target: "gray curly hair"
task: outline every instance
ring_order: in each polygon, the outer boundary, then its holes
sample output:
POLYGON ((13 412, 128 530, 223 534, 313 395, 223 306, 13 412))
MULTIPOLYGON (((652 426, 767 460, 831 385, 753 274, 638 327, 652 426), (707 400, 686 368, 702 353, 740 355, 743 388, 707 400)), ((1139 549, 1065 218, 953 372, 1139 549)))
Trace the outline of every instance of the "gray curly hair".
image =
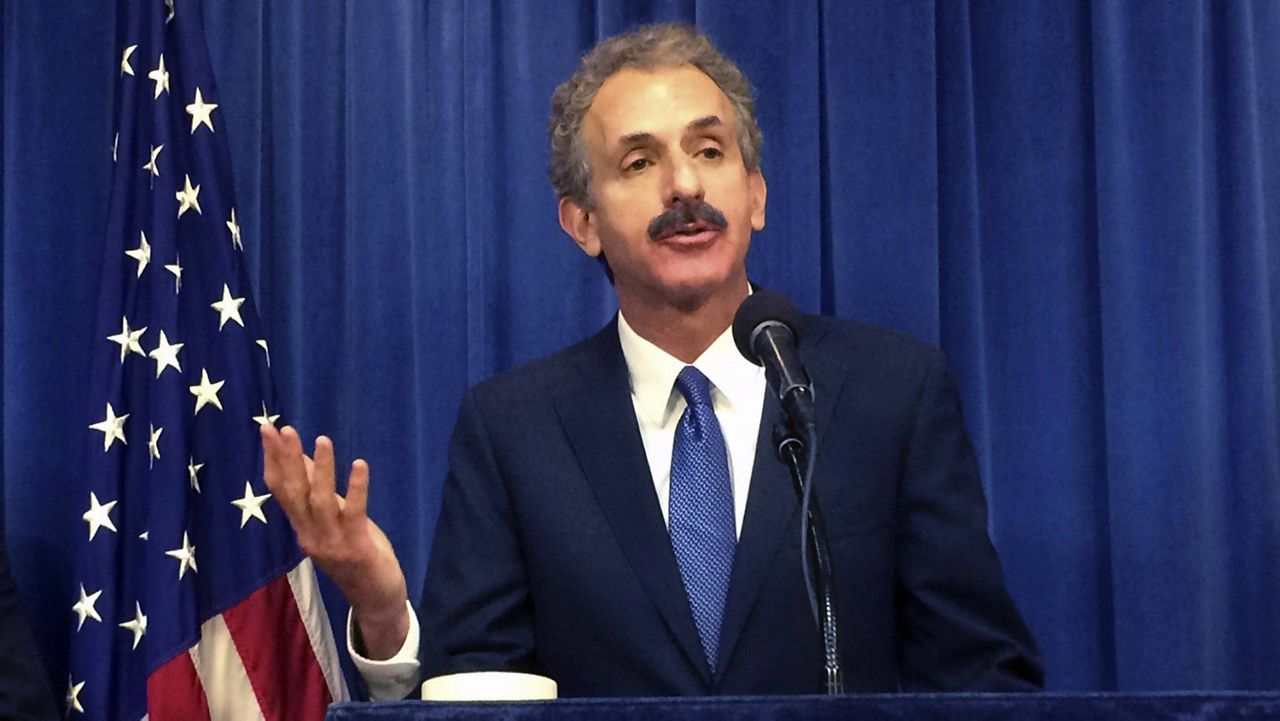
POLYGON ((693 65, 710 77, 725 94, 734 108, 738 129, 737 140, 745 167, 750 171, 759 170, 762 138, 755 116, 751 85, 739 68, 719 51, 708 38, 690 25, 671 23, 643 26, 599 43, 582 58, 575 73, 554 91, 548 129, 550 140, 549 178, 558 198, 569 198, 588 210, 592 209, 590 164, 586 144, 582 136, 584 118, 602 84, 615 73, 624 68, 650 69, 682 65, 693 65))

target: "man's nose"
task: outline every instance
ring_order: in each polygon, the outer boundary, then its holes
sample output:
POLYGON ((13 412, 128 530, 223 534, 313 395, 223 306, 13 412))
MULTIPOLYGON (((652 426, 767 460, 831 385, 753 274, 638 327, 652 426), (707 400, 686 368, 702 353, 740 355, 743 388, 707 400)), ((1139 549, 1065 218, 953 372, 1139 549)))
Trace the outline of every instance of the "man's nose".
POLYGON ((703 200, 705 191, 702 182, 700 169, 696 166, 696 159, 683 156, 679 156, 674 159, 671 166, 669 186, 665 201, 668 206, 678 201, 703 200))

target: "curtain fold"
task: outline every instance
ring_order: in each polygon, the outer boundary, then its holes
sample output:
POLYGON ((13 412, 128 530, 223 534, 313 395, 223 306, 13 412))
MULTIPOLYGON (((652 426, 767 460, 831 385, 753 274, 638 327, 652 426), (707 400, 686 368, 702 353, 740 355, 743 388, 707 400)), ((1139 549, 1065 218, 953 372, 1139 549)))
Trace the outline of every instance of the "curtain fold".
MULTIPOLYGON (((561 232, 546 177, 548 98, 594 41, 643 21, 695 21, 753 79, 764 140, 769 215, 748 256, 753 280, 789 293, 802 309, 875 322, 943 347, 957 373, 1009 585, 1042 646, 1052 689, 1276 688, 1280 662, 1280 338, 1280 4, 1266 2, 1091 3, 899 0, 766 2, 560 0, 546 3, 463 0, 318 3, 203 0, 220 97, 212 122, 231 141, 240 225, 285 415, 307 437, 334 436, 341 464, 363 456, 372 467, 371 512, 394 540, 414 594, 424 578, 455 409, 468 385, 579 340, 601 326, 617 307, 604 273, 561 232)), ((1 491, 10 553, 54 679, 65 678, 72 548, 87 494, 74 451, 92 419, 83 418, 85 356, 103 339, 88 337, 111 163, 111 89, 122 55, 109 3, 62 7, 24 0, 4 5, 2 178, 1 491)))

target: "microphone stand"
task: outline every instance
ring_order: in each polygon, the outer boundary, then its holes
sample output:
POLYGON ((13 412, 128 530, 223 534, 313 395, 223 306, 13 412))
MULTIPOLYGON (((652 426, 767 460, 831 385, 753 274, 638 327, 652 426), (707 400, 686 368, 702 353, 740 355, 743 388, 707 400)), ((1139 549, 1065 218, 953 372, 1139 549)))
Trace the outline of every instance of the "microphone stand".
POLYGON ((802 532, 801 547, 803 568, 812 611, 823 639, 826 695, 844 694, 843 674, 838 653, 838 635, 833 570, 818 500, 812 489, 812 475, 816 454, 816 434, 811 422, 798 434, 790 422, 775 427, 775 444, 780 457, 789 466, 802 512, 802 527, 807 527, 807 537, 802 532))

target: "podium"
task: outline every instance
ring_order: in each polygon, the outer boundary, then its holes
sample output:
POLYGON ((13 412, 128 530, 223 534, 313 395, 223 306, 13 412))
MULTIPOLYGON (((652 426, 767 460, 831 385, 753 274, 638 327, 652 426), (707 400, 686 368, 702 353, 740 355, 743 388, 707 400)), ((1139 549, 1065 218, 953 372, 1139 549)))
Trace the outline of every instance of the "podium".
POLYGON ((978 720, 1077 721, 1081 719, 1123 719, 1130 721, 1165 719, 1197 719, 1280 718, 1280 692, 1182 692, 1149 694, 979 694, 732 697, 569 699, 539 702, 495 703, 480 702, 452 703, 409 701, 372 703, 346 702, 330 706, 326 721, 475 721, 494 719, 509 721, 650 721, 654 719, 695 719, 701 721, 831 721, 978 720))

